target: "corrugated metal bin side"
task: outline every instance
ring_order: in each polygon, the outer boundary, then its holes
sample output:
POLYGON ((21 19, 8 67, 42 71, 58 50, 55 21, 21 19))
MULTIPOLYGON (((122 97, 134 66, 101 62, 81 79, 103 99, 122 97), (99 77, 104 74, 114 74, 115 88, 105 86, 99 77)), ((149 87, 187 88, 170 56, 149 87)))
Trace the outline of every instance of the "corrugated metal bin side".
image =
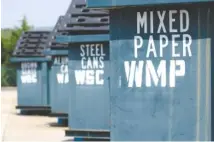
POLYGON ((65 16, 60 16, 54 28, 49 37, 50 42, 48 44, 48 48, 46 52, 46 54, 48 54, 52 56, 52 60, 49 65, 49 73, 50 77, 49 80, 51 107, 51 112, 50 116, 52 116, 67 117, 68 111, 69 96, 71 91, 70 88, 69 82, 68 67, 68 44, 58 43, 55 40, 56 35, 60 35, 61 34, 57 32, 59 28, 65 26, 62 24, 65 16))
POLYGON ((47 31, 26 31, 28 32, 24 32, 17 43, 16 47, 13 53, 13 58, 12 56, 11 61, 16 63, 17 65, 17 70, 18 100, 18 104, 17 109, 34 110, 42 110, 49 111, 50 107, 49 106, 49 102, 48 81, 48 65, 49 58, 47 57, 43 54, 43 50, 45 50, 46 46, 47 39, 49 32, 47 31))
POLYGON ((146 7, 129 7, 111 10, 110 15, 110 34, 111 39, 110 43, 111 75, 111 141, 118 141, 128 140, 158 141, 175 140, 179 141, 188 140, 198 140, 205 141, 211 140, 211 57, 211 49, 213 45, 213 27, 211 23, 213 23, 213 3, 204 3, 200 4, 165 5, 146 7))

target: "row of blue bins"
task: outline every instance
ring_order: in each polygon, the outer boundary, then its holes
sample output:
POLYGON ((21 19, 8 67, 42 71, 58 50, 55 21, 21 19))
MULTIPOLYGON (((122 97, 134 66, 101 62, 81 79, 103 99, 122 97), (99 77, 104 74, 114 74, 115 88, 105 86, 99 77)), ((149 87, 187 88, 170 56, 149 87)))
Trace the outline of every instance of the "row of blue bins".
POLYGON ((61 120, 68 120, 68 128, 65 132, 65 136, 71 136, 75 137, 75 140, 109 140, 110 134, 110 121, 109 98, 110 73, 109 50, 109 15, 107 10, 86 9, 86 2, 83 0, 73 0, 64 16, 60 16, 55 26, 52 31, 30 31, 23 33, 18 42, 11 59, 12 62, 16 63, 17 67, 18 104, 16 108, 25 111, 39 111, 46 112, 46 115, 59 118, 61 120), (27 82, 22 82, 24 77, 27 82), (97 41, 96 37, 100 37, 102 37, 97 41), (31 78, 33 78, 33 82, 31 82, 31 78))
POLYGON ((77 139, 82 138, 86 139, 109 140, 110 134, 110 120, 109 97, 110 74, 109 45, 108 38, 104 39, 98 37, 105 35, 109 36, 109 14, 107 10, 87 9, 85 0, 73 0, 65 15, 64 27, 61 27, 58 32, 62 34, 56 37, 56 41, 62 43, 69 43, 69 52, 68 56, 69 60, 69 74, 72 81, 71 81, 70 85, 72 92, 70 96, 69 101, 68 126, 69 128, 66 132, 66 136, 73 136, 77 139))
POLYGON ((212 49, 214 38, 214 15, 214 0, 190 0, 186 1, 180 0, 153 0, 149 1, 145 0, 73 0, 64 16, 59 17, 53 31, 30 31, 23 33, 14 52, 11 61, 17 63, 18 104, 17 109, 46 111, 49 116, 56 117, 68 120, 68 129, 64 131, 66 136, 71 136, 80 141, 92 140, 113 141, 181 141, 187 140, 208 141, 213 140, 212 129, 213 120, 211 112, 213 104, 212 89, 212 49))

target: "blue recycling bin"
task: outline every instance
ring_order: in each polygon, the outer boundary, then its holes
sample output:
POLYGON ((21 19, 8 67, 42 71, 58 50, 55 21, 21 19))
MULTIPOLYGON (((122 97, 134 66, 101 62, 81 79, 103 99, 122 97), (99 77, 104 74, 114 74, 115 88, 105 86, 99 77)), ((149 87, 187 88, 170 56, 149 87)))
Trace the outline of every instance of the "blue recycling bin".
POLYGON ((211 74, 212 70, 213 61, 214 30, 213 26, 214 22, 214 5, 213 0, 175 0, 167 0, 163 1, 159 0, 105 0, 101 1, 97 0, 88 0, 87 5, 90 8, 110 8, 110 40, 111 78, 110 85, 111 95, 110 99, 111 113, 111 140, 116 141, 209 141, 213 140, 213 119, 211 113, 213 106, 211 94, 213 89, 211 88, 212 80, 211 74))
POLYGON ((69 43, 69 51, 68 55, 69 59, 68 63, 69 69, 69 77, 71 81, 69 83, 72 90, 69 100, 69 106, 68 123, 69 129, 65 132, 67 136, 72 136, 76 139, 81 139, 85 140, 88 139, 105 140, 109 140, 110 135, 109 131, 110 125, 109 95, 110 91, 109 89, 110 77, 110 62, 109 57, 110 53, 109 48, 109 37, 108 33, 109 29, 108 24, 109 20, 107 11, 87 9, 85 6, 85 0, 73 0, 65 15, 64 27, 60 30, 63 35, 56 37, 57 42, 64 43, 69 43))
MULTIPOLYGON (((81 42, 82 38, 87 39, 87 37, 82 36, 84 37, 80 37, 79 43, 76 43, 69 48, 69 73, 71 80, 75 80, 69 84, 72 90, 72 94, 69 100, 69 112, 68 119, 69 130, 66 130, 66 136, 75 136, 75 138, 87 138, 89 137, 94 138, 98 138, 109 139, 109 133, 110 119, 109 117, 110 111, 109 109, 110 77, 109 45, 108 40, 91 43, 91 41, 81 42), (87 45, 90 50, 94 48, 97 53, 90 52, 87 56, 87 45)), ((78 42, 78 40, 75 41, 78 42)))
POLYGON ((66 44, 62 44, 58 43, 55 41, 55 37, 58 33, 58 30, 62 25, 64 18, 65 17, 61 16, 58 19, 56 24, 54 28, 49 37, 49 46, 44 52, 45 55, 48 55, 52 57, 50 62, 49 65, 49 71, 48 71, 50 78, 49 76, 49 80, 50 100, 51 112, 49 116, 54 117, 58 117, 59 119, 63 118, 63 120, 68 118, 68 110, 69 96, 71 95, 71 91, 69 83, 68 62, 68 45, 66 44))
MULTIPOLYGON (((68 102, 70 89, 69 84, 68 64, 68 56, 66 55, 57 55, 52 58, 52 61, 49 70, 50 79, 49 80, 50 90, 51 114, 49 115, 53 116, 67 118, 68 110, 68 102)), ((67 52, 66 50, 65 52, 67 52)))
POLYGON ((23 34, 20 39, 17 43, 17 47, 14 51, 13 56, 10 60, 16 64, 17 68, 17 92, 18 96, 17 98, 18 104, 15 108, 20 109, 26 111, 39 111, 49 113, 50 111, 49 101, 48 79, 48 63, 51 59, 47 56, 44 56, 42 53, 45 47, 43 46, 46 44, 46 40, 45 40, 49 33, 50 32, 44 31, 30 31, 23 33, 23 34))

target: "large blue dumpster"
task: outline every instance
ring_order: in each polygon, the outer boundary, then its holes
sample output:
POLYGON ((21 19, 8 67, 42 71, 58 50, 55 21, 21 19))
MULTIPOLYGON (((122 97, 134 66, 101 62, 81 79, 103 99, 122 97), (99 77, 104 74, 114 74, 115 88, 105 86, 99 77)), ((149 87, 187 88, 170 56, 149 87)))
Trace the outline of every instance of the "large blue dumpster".
POLYGON ((66 54, 62 54, 60 55, 56 55, 52 57, 52 62, 51 64, 49 73, 50 77, 49 81, 50 87, 51 106, 51 112, 53 112, 49 115, 53 116, 62 117, 67 117, 68 111, 68 101, 70 89, 69 86, 68 64, 68 57, 66 54))
POLYGON ((110 75, 109 48, 109 34, 108 36, 109 28, 108 24, 109 22, 108 11, 104 10, 99 10, 87 9, 85 6, 85 0, 73 0, 65 16, 66 20, 64 25, 66 26, 60 30, 65 36, 57 36, 57 41, 64 43, 69 43, 69 75, 71 82, 69 82, 70 86, 72 89, 72 93, 70 93, 69 106, 69 112, 68 116, 69 130, 66 130, 66 136, 73 136, 78 139, 78 138, 89 139, 109 139, 110 114, 109 107, 109 79, 110 75))
POLYGON ((88 7, 102 7, 115 8, 110 10, 110 28, 111 72, 111 130, 111 141, 136 141, 196 141, 208 141, 212 140, 213 119, 211 115, 212 102, 211 91, 211 67, 212 51, 214 40, 213 28, 214 20, 214 3, 197 0, 189 0, 185 1, 181 0, 168 0, 164 1, 158 0, 131 0, 108 0, 102 1, 88 0, 88 7), (173 5, 159 5, 165 3, 178 3, 173 5), (183 2, 196 2, 186 4, 183 2))
POLYGON ((17 43, 17 46, 13 53, 13 58, 12 56, 11 61, 16 63, 17 65, 17 80, 18 104, 16 108, 21 110, 42 111, 49 113, 50 109, 49 103, 48 76, 48 62, 50 59, 49 57, 44 55, 43 52, 45 49, 48 36, 50 32, 46 31, 29 31, 24 33, 23 33, 20 39, 17 43))
POLYGON ((63 16, 60 16, 54 28, 49 37, 49 40, 48 47, 45 52, 46 55, 50 55, 52 58, 51 57, 51 62, 49 64, 49 81, 50 97, 50 101, 51 111, 50 116, 52 117, 67 118, 68 110, 68 105, 69 101, 68 101, 70 93, 69 77, 68 72, 68 46, 67 44, 59 43, 55 42, 55 36, 60 33, 57 33, 59 27, 62 26, 63 16))

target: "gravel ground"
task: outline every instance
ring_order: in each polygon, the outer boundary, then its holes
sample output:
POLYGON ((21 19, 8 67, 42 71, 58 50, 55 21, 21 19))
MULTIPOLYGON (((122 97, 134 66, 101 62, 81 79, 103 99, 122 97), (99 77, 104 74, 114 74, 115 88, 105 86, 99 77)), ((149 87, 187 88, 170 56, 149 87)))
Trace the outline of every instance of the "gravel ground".
POLYGON ((64 134, 64 130, 68 128, 65 127, 49 126, 52 124, 56 123, 57 119, 56 118, 52 118, 45 116, 29 116, 19 115, 17 114, 17 110, 15 108, 17 102, 16 97, 17 99, 17 93, 16 88, 2 88, 1 95, 1 123, 2 125, 1 130, 1 134, 3 142, 18 142, 18 141, 22 142, 26 141, 27 142, 38 141, 49 142, 62 142, 69 141, 73 138, 65 137, 64 134))

